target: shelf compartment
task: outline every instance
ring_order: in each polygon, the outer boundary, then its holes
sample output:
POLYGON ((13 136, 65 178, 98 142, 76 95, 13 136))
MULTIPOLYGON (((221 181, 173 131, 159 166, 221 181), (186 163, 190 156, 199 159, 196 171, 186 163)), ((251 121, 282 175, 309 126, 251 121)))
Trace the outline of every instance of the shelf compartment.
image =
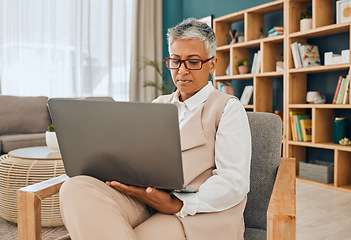
POLYGON ((305 12, 307 8, 307 4, 312 3, 312 30, 304 31, 303 34, 312 31, 321 27, 326 26, 333 24, 334 20, 334 16, 335 2, 328 0, 301 0, 299 1, 288 1, 289 17, 290 28, 289 33, 300 32, 300 18, 301 12, 305 12))
POLYGON ((335 164, 335 183, 336 187, 341 187, 346 185, 346 186, 351 184, 351 152, 341 151, 342 150, 338 150, 334 152, 336 153, 334 158, 336 159, 335 164))
POLYGON ((304 104, 306 103, 307 85, 307 76, 306 74, 302 72, 297 72, 299 73, 290 74, 289 77, 290 78, 288 84, 288 103, 291 104, 304 104))
POLYGON ((276 67, 276 60, 278 57, 283 55, 283 51, 282 49, 283 43, 279 42, 264 42, 262 46, 262 55, 263 59, 262 60, 262 72, 270 72, 275 71, 276 67))
POLYGON ((313 109, 312 110, 312 142, 315 143, 320 143, 327 142, 332 140, 332 129, 333 113, 333 109, 321 108, 317 109, 315 108, 313 109))
MULTIPOLYGON (((230 57, 230 49, 224 49, 222 50, 217 50, 216 55, 218 58, 218 62, 222 63, 221 64, 217 64, 215 74, 215 76, 227 76, 226 71, 228 65, 232 66, 232 63, 230 57)), ((229 73, 232 74, 232 67, 230 67, 229 73)))
POLYGON ((257 112, 272 112, 273 110, 273 77, 257 77, 255 78, 254 79, 254 111, 257 112))

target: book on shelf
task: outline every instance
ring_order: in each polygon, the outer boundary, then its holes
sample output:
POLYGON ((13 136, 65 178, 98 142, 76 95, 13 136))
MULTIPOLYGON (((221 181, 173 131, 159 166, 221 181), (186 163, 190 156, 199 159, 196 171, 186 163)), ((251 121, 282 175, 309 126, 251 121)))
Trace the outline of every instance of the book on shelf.
POLYGON ((350 78, 348 74, 346 77, 343 77, 340 85, 340 89, 339 89, 337 97, 336 104, 342 104, 344 103, 344 99, 346 91, 347 87, 348 89, 350 78))
POLYGON ((302 119, 301 121, 300 119, 300 124, 301 128, 302 136, 304 142, 311 141, 312 139, 312 120, 310 119, 302 119))
POLYGON ((294 116, 295 129, 296 127, 298 137, 297 140, 299 141, 303 141, 302 130, 301 123, 300 125, 300 120, 305 119, 310 119, 310 116, 308 115, 294 115, 293 118, 294 116))
POLYGON ((253 87, 252 85, 248 85, 247 87, 246 85, 241 96, 240 101, 243 105, 248 105, 252 95, 253 91, 253 87))
POLYGON ((299 52, 298 46, 298 42, 295 42, 291 44, 291 48, 294 62, 295 68, 301 68, 302 66, 302 64, 299 52))
POLYGON ((235 96, 234 95, 234 89, 231 83, 227 82, 217 82, 217 89, 221 92, 227 93, 227 94, 235 96))
POLYGON ((343 78, 342 76, 339 76, 339 81, 338 79, 337 85, 333 99, 332 103, 335 104, 336 104, 336 102, 340 88, 341 83, 343 78))
POLYGON ((253 60, 252 63, 251 72, 252 74, 256 74, 260 72, 261 62, 262 57, 261 50, 258 51, 258 52, 254 54, 253 60))
POLYGON ((269 34, 274 32, 278 32, 283 33, 284 31, 284 27, 282 26, 275 26, 269 30, 268 31, 267 33, 269 34))
POLYGON ((297 141, 299 140, 297 127, 295 126, 297 125, 295 115, 306 115, 306 109, 302 109, 298 110, 292 110, 289 112, 290 122, 292 137, 293 141, 297 141))
POLYGON ((348 74, 345 79, 345 85, 344 83, 340 96, 341 94, 340 101, 337 103, 341 104, 345 104, 346 99, 344 99, 348 96, 346 96, 348 91, 347 90, 349 86, 350 78, 350 77, 348 74))
POLYGON ((291 44, 291 48, 295 67, 296 68, 309 67, 322 65, 321 64, 319 52, 318 46, 316 45, 306 44, 308 43, 305 43, 295 42, 291 44))
POLYGON ((279 36, 284 34, 284 32, 275 31, 273 32, 268 34, 267 37, 272 37, 279 36))
POLYGON ((302 64, 303 67, 310 67, 317 66, 321 65, 319 50, 317 45, 313 45, 301 43, 298 43, 298 47, 302 64))

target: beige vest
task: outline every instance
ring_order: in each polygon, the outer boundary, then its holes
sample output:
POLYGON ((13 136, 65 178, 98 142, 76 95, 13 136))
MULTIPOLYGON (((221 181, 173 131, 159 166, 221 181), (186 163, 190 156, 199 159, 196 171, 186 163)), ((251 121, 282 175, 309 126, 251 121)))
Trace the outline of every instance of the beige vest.
MULTIPOLYGON (((184 176, 185 184, 198 189, 211 175, 215 167, 215 138, 219 123, 227 101, 234 96, 232 96, 222 93, 215 89, 210 95, 200 110, 190 119, 184 124, 180 130, 184 176)), ((246 197, 241 203, 230 209, 221 212, 213 213, 200 213, 180 219, 183 224, 185 231, 188 240, 214 240, 243 239, 244 224, 243 221, 243 213, 246 202, 246 197)), ((170 103, 174 94, 159 97, 155 102, 164 103, 170 103)))

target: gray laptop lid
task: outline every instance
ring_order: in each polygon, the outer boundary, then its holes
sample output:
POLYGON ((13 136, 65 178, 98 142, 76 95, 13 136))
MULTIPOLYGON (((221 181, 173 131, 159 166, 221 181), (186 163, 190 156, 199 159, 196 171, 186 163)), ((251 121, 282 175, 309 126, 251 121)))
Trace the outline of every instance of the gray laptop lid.
POLYGON ((113 102, 78 100, 56 99, 49 99, 48 102, 67 176, 87 175, 95 177, 103 181, 116 180, 126 184, 141 186, 151 186, 163 189, 178 190, 183 188, 183 175, 177 107, 171 104, 140 103, 126 102, 113 102))

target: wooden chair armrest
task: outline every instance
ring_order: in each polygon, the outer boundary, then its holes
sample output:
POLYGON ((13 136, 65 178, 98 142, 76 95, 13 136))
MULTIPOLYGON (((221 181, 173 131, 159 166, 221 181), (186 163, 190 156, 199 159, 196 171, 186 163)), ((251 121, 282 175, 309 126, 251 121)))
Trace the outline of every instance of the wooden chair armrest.
POLYGON ((41 201, 46 198, 58 193, 60 188, 64 181, 70 178, 66 175, 61 175, 61 176, 50 179, 42 182, 27 186, 17 190, 17 209, 18 231, 18 240, 24 239, 28 240, 33 239, 42 239, 41 220, 41 201))
POLYGON ((295 158, 282 158, 279 166, 273 190, 267 212, 267 239, 270 240, 275 239, 296 240, 296 162, 295 158))

